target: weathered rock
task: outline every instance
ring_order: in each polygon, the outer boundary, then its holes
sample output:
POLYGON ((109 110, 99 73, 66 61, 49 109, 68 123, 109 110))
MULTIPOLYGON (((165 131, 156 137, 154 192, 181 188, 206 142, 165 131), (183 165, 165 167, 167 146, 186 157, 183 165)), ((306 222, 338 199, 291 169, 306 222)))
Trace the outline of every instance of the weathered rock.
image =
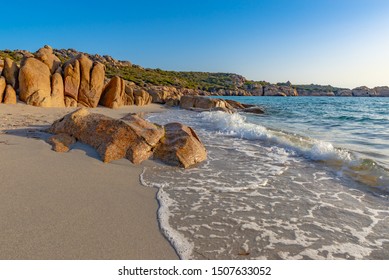
POLYGON ((78 57, 81 73, 80 80, 80 85, 78 95, 78 101, 79 105, 93 108, 97 106, 101 97, 104 85, 105 71, 105 66, 101 63, 97 62, 93 63, 86 55, 82 55, 78 57))
POLYGON ((4 96, 6 85, 6 81, 4 77, 2 76, 0 76, 0 102, 1 104, 4 96))
POLYGON ((375 87, 374 90, 376 92, 376 96, 383 97, 389 97, 389 87, 385 86, 381 86, 383 87, 375 87))
POLYGON ((60 59, 54 54, 53 53, 53 49, 49 46, 47 45, 42 48, 41 48, 35 53, 35 57, 47 65, 50 70, 51 74, 54 74, 57 70, 59 66, 60 68, 61 63, 60 59))
POLYGON ((4 67, 4 60, 2 59, 0 59, 0 75, 1 77, 4 67))
POLYGON ((209 98, 200 96, 182 96, 180 102, 180 107, 184 109, 189 109, 193 108, 206 109, 210 110, 210 109, 219 107, 221 108, 225 108, 234 111, 234 108, 227 102, 225 100, 213 98, 209 98))
POLYGON ((4 99, 4 104, 16 104, 17 102, 17 98, 15 89, 10 85, 7 85, 5 90, 4 99))
POLYGON ((264 112, 261 108, 257 107, 249 107, 251 108, 246 108, 242 110, 242 111, 246 113, 259 114, 263 114, 264 112))
POLYGON ((166 103, 167 100, 179 100, 183 93, 179 92, 178 88, 173 87, 163 86, 151 86, 147 88, 148 93, 151 95, 153 104, 154 103, 158 103, 162 104, 166 103))
POLYGON ((48 131, 55 134, 64 133, 69 134, 78 140, 95 148, 104 162, 108 162, 126 157, 134 163, 138 163, 150 157, 152 153, 153 147, 160 139, 164 133, 163 129, 136 116, 130 116, 123 120, 116 120, 100 114, 89 113, 87 109, 83 108, 67 115, 61 119, 54 122, 48 131))
POLYGON ((297 96, 298 94, 296 90, 296 89, 293 88, 288 86, 268 85, 266 85, 264 88, 264 96, 297 96))
POLYGON ((205 160, 207 157, 207 153, 205 148, 196 134, 193 129, 187 126, 183 125, 179 123, 172 123, 165 125, 165 137, 161 139, 160 144, 156 148, 154 152, 154 157, 168 164, 181 166, 187 168, 205 160))
POLYGON ((54 73, 51 78, 51 85, 52 89, 51 98, 51 106, 54 107, 65 107, 64 96, 64 85, 62 75, 59 73, 54 73))
POLYGON ((358 97, 365 97, 376 96, 376 93, 374 89, 371 89, 365 86, 361 86, 361 87, 354 88, 352 91, 352 95, 358 97))
POLYGON ((127 105, 134 105, 134 92, 135 84, 132 82, 125 81, 125 97, 124 104, 127 105))
POLYGON ((153 154, 153 149, 164 135, 164 129, 156 125, 145 120, 138 116, 133 114, 129 114, 123 118, 130 127, 135 135, 138 135, 134 139, 130 144, 127 151, 126 156, 127 159, 136 164, 141 162, 149 158, 153 154))
POLYGON ((2 74, 5 77, 7 84, 11 85, 14 89, 17 89, 18 87, 18 78, 19 68, 15 62, 11 59, 7 57, 7 58, 4 59, 4 68, 2 74))
POLYGON ((47 107, 51 107, 51 84, 50 71, 47 65, 37 59, 33 58, 27 58, 21 68, 19 74, 20 91, 19 96, 20 96, 20 100, 25 102, 30 105, 36 106, 47 107))
POLYGON ((125 84, 124 80, 117 76, 114 76, 110 81, 105 87, 102 94, 100 101, 100 105, 111 108, 118 108, 124 105, 125 105, 125 100, 127 100, 126 94, 125 91, 125 84))
POLYGON ((225 100, 225 102, 226 102, 234 108, 237 109, 242 109, 246 108, 242 103, 232 100, 225 100))
POLYGON ((171 107, 179 106, 180 102, 178 99, 168 99, 165 104, 166 106, 171 107))
POLYGON ((76 139, 68 134, 62 133, 60 133, 49 138, 48 142, 52 145, 52 149, 57 152, 68 152, 70 148, 70 146, 74 144, 76 141, 76 139))
POLYGON ((80 86, 80 64, 78 60, 76 59, 72 59, 74 60, 69 61, 65 64, 64 71, 64 87, 65 101, 66 107, 76 107, 77 105, 79 88, 80 86))
POLYGON ((150 104, 152 100, 152 98, 147 91, 146 91, 142 89, 136 89, 133 91, 134 101, 135 105, 140 106, 142 106, 150 104))

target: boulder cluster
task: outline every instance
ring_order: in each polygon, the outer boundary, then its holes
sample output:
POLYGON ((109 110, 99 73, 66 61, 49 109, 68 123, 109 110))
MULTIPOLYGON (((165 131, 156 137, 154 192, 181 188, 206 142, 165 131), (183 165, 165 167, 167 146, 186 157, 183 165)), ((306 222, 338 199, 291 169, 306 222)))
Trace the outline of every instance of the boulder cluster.
POLYGON ((152 99, 150 95, 145 91, 139 88, 133 83, 124 81, 121 77, 113 77, 110 81, 106 83, 105 72, 105 65, 98 61, 94 61, 84 54, 80 54, 63 63, 54 53, 50 46, 45 46, 33 54, 26 54, 19 67, 11 58, 5 58, 2 64, 0 64, 0 102, 11 104, 16 104, 18 94, 20 100, 30 105, 42 107, 86 107, 93 108, 98 106, 99 104, 110 108, 117 108, 124 105, 145 105, 151 103, 152 99))
POLYGON ((49 129, 49 133, 56 134, 48 140, 52 145, 54 150, 58 152, 64 152, 68 151, 71 145, 78 140, 95 148, 104 162, 108 162, 122 158, 126 158, 136 165, 141 162, 152 157, 168 164, 187 168, 205 160, 208 155, 205 148, 192 128, 179 123, 172 123, 168 124, 163 127, 147 121, 137 115, 130 114, 121 119, 113 119, 101 114, 90 113, 85 107, 75 111, 54 122, 49 129))

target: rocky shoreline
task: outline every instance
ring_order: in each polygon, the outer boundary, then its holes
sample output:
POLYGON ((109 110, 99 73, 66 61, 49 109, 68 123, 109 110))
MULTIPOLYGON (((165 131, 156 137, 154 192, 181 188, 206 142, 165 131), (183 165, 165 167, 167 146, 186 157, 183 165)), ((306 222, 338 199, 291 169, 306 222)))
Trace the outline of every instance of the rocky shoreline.
POLYGON ((79 52, 73 49, 61 50, 54 49, 49 46, 45 46, 34 53, 20 50, 12 51, 0 51, 0 103, 15 104, 18 99, 30 105, 42 107, 85 107, 94 108, 100 105, 111 108, 116 108, 127 105, 135 105, 142 106, 152 103, 166 104, 172 106, 177 106, 182 96, 192 95, 241 96, 324 96, 389 97, 389 87, 385 86, 370 88, 363 86, 352 89, 315 85, 294 85, 289 82, 285 83, 272 84, 263 81, 259 82, 249 80, 237 74, 194 72, 172 72, 155 69, 145 69, 130 62, 117 60, 107 55, 95 55, 79 52))

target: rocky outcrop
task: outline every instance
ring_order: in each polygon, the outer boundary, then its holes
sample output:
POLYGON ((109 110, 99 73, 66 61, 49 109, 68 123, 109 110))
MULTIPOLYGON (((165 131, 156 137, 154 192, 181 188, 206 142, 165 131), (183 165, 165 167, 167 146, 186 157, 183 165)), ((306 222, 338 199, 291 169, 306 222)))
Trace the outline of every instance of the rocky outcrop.
POLYGON ((76 141, 76 139, 68 134, 62 133, 60 133, 49 138, 48 142, 52 145, 52 149, 57 152, 68 152, 72 144, 73 145, 76 141))
POLYGON ((11 59, 7 57, 7 58, 4 59, 4 68, 2 72, 2 76, 4 76, 6 80, 6 83, 10 85, 15 89, 19 88, 18 87, 18 76, 19 68, 15 62, 11 59))
POLYGON ((154 152, 154 157, 170 164, 178 165, 186 168, 198 163, 206 159, 206 150, 193 130, 189 127, 174 123, 166 125, 164 128, 149 122, 136 115, 128 115, 119 120, 110 118, 104 115, 90 113, 86 108, 82 108, 61 118, 53 123, 48 132, 59 135, 50 139, 52 145, 54 150, 62 151, 66 151, 73 142, 72 137, 95 148, 104 162, 125 158, 136 164, 150 158, 154 152))
POLYGON ((134 90, 133 93, 134 104, 138 106, 142 106, 150 104, 152 102, 152 98, 147 91, 138 88, 134 90))
POLYGON ((168 164, 181 166, 187 168, 205 160, 207 158, 207 154, 206 150, 201 142, 199 138, 192 128, 179 123, 172 123, 165 125, 165 136, 160 143, 156 148, 154 153, 154 157, 168 164))
POLYGON ((354 88, 352 91, 352 95, 358 97, 363 97, 376 96, 376 92, 372 89, 369 88, 365 86, 361 86, 361 87, 354 88))
POLYGON ((6 81, 4 77, 0 76, 0 102, 1 104, 4 96, 6 85, 6 81))
POLYGON ((102 94, 100 101, 100 105, 111 108, 115 109, 125 105, 125 100, 127 101, 126 93, 125 86, 126 88, 125 81, 118 76, 114 76, 105 87, 102 94))
POLYGON ((53 123, 49 131, 55 134, 64 133, 74 137, 78 140, 95 148, 104 162, 108 162, 126 157, 134 163, 139 163, 151 156, 153 147, 157 143, 164 133, 163 129, 136 116, 129 118, 125 121, 110 118, 104 115, 91 113, 86 109, 80 109, 53 123))
POLYGON ((188 109, 190 110, 194 108, 197 109, 209 110, 215 108, 224 108, 231 111, 231 112, 235 111, 233 107, 227 102, 226 101, 221 99, 211 98, 199 96, 182 96, 181 100, 180 101, 180 107, 184 109, 188 109))
POLYGON ((50 46, 46 45, 44 47, 38 50, 35 54, 35 58, 36 58, 41 61, 48 66, 49 69, 51 74, 54 74, 57 70, 60 67, 61 63, 60 59, 54 54, 53 55, 53 50, 50 46))
POLYGON ((17 98, 15 89, 10 85, 7 85, 5 90, 4 97, 4 104, 16 104, 17 102, 17 98))
POLYGON ((44 107, 51 107, 51 75, 49 67, 41 61, 35 58, 27 58, 22 65, 20 70, 19 77, 19 83, 20 91, 19 96, 21 101, 25 102, 29 105, 44 107))
POLYGON ((150 94, 152 98, 152 102, 155 103, 165 104, 168 100, 179 100, 183 94, 176 88, 175 87, 161 86, 149 86, 147 89, 148 93, 150 94))
POLYGON ((246 108, 245 107, 242 111, 246 113, 257 114, 262 114, 265 112, 262 109, 256 106, 252 107, 246 108))
POLYGON ((85 55, 82 54, 65 63, 64 69, 64 85, 65 103, 67 107, 74 107, 78 106, 94 108, 98 105, 103 91, 105 75, 105 66, 101 63, 93 61, 85 55))
POLYGON ((297 92, 294 88, 286 86, 270 85, 266 85, 264 88, 264 96, 297 96, 298 94, 297 92))
POLYGON ((385 86, 381 86, 383 87, 375 87, 374 90, 376 92, 376 96, 383 97, 389 97, 389 87, 385 86))
POLYGON ((63 77, 64 81, 64 100, 66 107, 77 107, 78 95, 80 84, 80 78, 81 74, 80 69, 80 64, 78 60, 77 59, 73 59, 73 60, 67 62, 64 66, 64 73, 63 77))
POLYGON ((105 71, 105 66, 98 62, 92 63, 94 62, 87 57, 88 56, 82 55, 77 58, 79 62, 81 75, 80 78, 80 85, 78 95, 78 105, 86 107, 94 108, 98 105, 103 89, 104 85, 105 71))

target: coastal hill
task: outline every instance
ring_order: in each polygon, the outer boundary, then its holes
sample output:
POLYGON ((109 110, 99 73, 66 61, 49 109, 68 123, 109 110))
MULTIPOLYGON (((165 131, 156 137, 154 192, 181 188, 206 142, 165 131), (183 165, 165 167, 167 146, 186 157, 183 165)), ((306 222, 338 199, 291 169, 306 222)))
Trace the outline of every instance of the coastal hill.
POLYGON ((34 53, 23 50, 6 50, 0 51, 0 83, 0 96, 4 103, 15 103, 17 94, 20 100, 32 105, 47 107, 74 107, 78 106, 95 107, 99 104, 111 108, 115 108, 125 105, 145 105, 151 102, 176 105, 183 95, 253 96, 365 96, 369 97, 380 96, 389 96, 389 87, 382 87, 368 88, 364 86, 352 89, 318 85, 295 85, 289 82, 273 84, 263 81, 251 81, 240 75, 228 73, 184 72, 144 68, 127 61, 117 60, 108 55, 88 54, 72 49, 52 49, 48 45, 34 53))

